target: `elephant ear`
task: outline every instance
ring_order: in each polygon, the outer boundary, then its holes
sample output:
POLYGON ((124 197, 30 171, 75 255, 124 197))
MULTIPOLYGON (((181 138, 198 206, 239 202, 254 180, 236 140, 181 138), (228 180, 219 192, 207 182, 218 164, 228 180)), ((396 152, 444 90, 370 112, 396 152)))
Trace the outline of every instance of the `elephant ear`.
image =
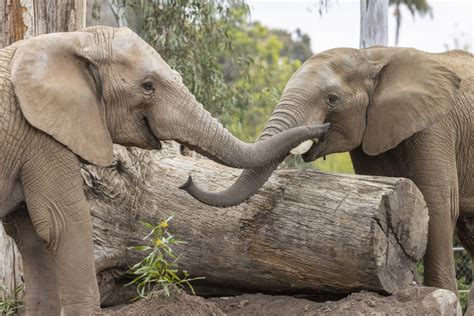
POLYGON ((459 87, 460 79, 451 71, 437 62, 429 58, 427 54, 414 49, 401 49, 375 48, 371 53, 369 48, 367 53, 373 57, 377 55, 383 59, 382 63, 378 67, 378 81, 368 109, 366 129, 362 144, 364 152, 369 155, 377 155, 395 147, 400 143, 415 133, 428 127, 451 110, 455 93, 459 87))
POLYGON ((12 60, 11 75, 12 84, 22 112, 27 121, 36 128, 48 134, 86 161, 101 166, 111 165, 113 159, 112 148, 112 140, 105 121, 105 110, 101 100, 101 92, 102 86, 99 72, 94 63, 94 57, 89 46, 93 43, 92 34, 84 32, 73 32, 71 33, 58 33, 43 35, 24 41, 17 49, 12 60))

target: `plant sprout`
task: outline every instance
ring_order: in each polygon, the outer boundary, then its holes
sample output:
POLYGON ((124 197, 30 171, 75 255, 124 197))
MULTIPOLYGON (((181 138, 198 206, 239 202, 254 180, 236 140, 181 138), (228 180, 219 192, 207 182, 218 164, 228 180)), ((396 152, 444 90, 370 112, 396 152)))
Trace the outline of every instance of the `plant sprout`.
POLYGON ((177 255, 172 248, 173 245, 186 243, 177 239, 169 232, 169 223, 173 217, 170 217, 155 226, 149 223, 142 222, 142 225, 150 232, 142 239, 148 242, 144 245, 135 246, 128 248, 147 253, 146 257, 131 267, 128 273, 132 275, 136 276, 128 285, 137 284, 138 299, 146 298, 154 292, 161 289, 164 291, 165 296, 170 296, 170 288, 185 288, 186 285, 194 295, 194 290, 189 281, 191 281, 204 278, 200 277, 191 279, 189 273, 185 270, 179 271, 177 263, 182 255, 177 255))

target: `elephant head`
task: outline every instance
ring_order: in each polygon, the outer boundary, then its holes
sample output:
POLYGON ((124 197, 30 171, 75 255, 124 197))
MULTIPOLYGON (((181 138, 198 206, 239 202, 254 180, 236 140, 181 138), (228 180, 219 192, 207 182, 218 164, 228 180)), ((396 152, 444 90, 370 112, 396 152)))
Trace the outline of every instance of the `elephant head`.
POLYGON ((78 32, 49 34, 30 39, 19 44, 14 55, 11 72, 11 79, 22 113, 30 124, 57 140, 87 162, 101 166, 112 164, 112 143, 148 148, 161 149, 161 140, 176 140, 225 165, 241 168, 250 168, 267 164, 284 156, 292 147, 309 138, 315 137, 325 132, 324 127, 299 127, 264 143, 252 144, 243 143, 233 136, 207 112, 184 85, 179 74, 170 68, 155 50, 128 28, 92 27, 78 32))
MULTIPOLYGON (((313 56, 302 65, 289 80, 279 102, 260 137, 261 140, 295 127, 310 124, 330 123, 330 127, 324 140, 317 142, 309 140, 291 151, 303 155, 303 159, 308 162, 331 153, 350 151, 360 147, 368 155, 377 155, 389 150, 415 133, 429 126, 449 111, 452 98, 459 85, 459 78, 428 54, 415 49, 375 47, 361 50, 346 48, 332 49, 313 56)), ((247 199, 262 186, 277 166, 278 162, 266 166, 246 169, 232 186, 221 192, 206 192, 191 183, 184 188, 197 199, 207 204, 223 207, 236 205, 247 199)))

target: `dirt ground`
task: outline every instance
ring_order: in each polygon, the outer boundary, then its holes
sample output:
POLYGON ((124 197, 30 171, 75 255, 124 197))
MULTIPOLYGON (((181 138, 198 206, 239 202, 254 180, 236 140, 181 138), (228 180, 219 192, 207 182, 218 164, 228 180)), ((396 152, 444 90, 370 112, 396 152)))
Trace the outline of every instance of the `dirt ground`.
POLYGON ((105 315, 197 315, 257 315, 261 316, 284 315, 386 315, 460 315, 460 311, 454 294, 450 292, 427 287, 410 287, 389 297, 370 292, 364 292, 354 293, 338 301, 316 302, 306 299, 297 298, 289 296, 275 296, 260 294, 248 294, 232 297, 225 297, 206 299, 196 296, 192 296, 180 291, 167 298, 160 295, 122 307, 115 308, 105 311, 105 315))
POLYGON ((225 315, 214 302, 208 301, 201 297, 189 295, 182 291, 174 291, 170 297, 166 297, 159 293, 153 296, 126 306, 116 307, 110 308, 103 310, 103 315, 118 316, 130 316, 159 315, 165 315, 169 316, 174 315, 184 315, 188 316, 193 315, 225 315))

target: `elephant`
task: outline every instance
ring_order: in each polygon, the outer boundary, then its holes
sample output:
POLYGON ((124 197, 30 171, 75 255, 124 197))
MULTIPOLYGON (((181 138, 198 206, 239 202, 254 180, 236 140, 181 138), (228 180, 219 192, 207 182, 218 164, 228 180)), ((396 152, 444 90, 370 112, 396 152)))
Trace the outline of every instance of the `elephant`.
POLYGON ((107 167, 113 163, 113 143, 150 149, 161 149, 161 140, 175 140, 222 164, 238 168, 252 168, 274 163, 287 155, 291 148, 306 140, 325 135, 329 125, 296 127, 262 142, 244 143, 236 138, 205 110, 183 83, 179 74, 170 68, 155 50, 128 28, 92 27, 80 31, 42 35, 15 43, 0 51, 1 101, 0 106, 0 216, 6 232, 14 238, 23 257, 27 313, 37 315, 59 315, 62 309, 67 315, 88 315, 100 312, 100 300, 94 264, 91 215, 84 193, 80 169, 80 162, 107 167))
MULTIPOLYGON (((469 217, 474 214, 474 58, 472 54, 457 50, 440 53, 428 53, 412 48, 400 48, 376 46, 364 49, 337 48, 319 53, 311 57, 295 72, 286 85, 280 100, 260 136, 261 141, 290 128, 307 124, 331 123, 324 141, 309 140, 296 148, 294 152, 301 154, 304 161, 308 162, 332 153, 349 151, 356 174, 410 178, 418 187, 426 200, 430 215, 427 250, 424 258, 425 284, 457 292, 453 253, 453 236, 456 232, 459 239, 472 257, 474 253, 474 230, 467 229, 469 225, 457 226, 458 216, 469 217)), ((246 169, 230 187, 220 192, 206 192, 189 180, 183 189, 204 203, 221 207, 236 205, 247 199, 262 186, 277 166, 277 162, 272 165, 246 169)), ((474 308, 474 294, 471 287, 471 304, 474 308)))

